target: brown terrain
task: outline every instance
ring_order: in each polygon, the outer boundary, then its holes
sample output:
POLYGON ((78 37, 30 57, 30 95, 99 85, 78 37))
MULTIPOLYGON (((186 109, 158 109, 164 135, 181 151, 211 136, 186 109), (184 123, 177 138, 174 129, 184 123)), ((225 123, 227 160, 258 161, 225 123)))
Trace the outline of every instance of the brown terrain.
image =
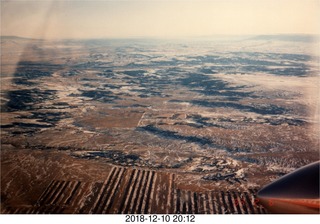
POLYGON ((262 40, 259 49, 249 41, 233 43, 223 49, 219 48, 219 43, 208 43, 204 46, 193 43, 182 44, 162 42, 146 43, 132 40, 70 41, 48 41, 6 37, 1 40, 1 213, 18 214, 47 214, 51 213, 82 214, 144 213, 245 214, 267 213, 254 196, 261 187, 302 166, 319 160, 319 97, 319 88, 317 58, 306 49, 312 48, 312 43, 293 43, 279 47, 279 42, 266 46, 262 40), (301 44, 305 45, 305 51, 301 50, 301 44))

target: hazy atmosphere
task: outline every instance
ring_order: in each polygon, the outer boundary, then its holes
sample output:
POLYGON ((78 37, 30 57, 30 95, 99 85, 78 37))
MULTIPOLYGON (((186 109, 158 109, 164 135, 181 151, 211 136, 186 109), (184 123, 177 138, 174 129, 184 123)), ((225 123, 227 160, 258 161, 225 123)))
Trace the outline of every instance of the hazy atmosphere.
MULTIPOLYGON (((319 0, 220 0, 212 1, 180 0, 74 1, 1 1, 1 28, 0 149, 1 195, 0 214, 192 214, 229 214, 320 213, 319 184, 319 138, 320 134, 319 104, 320 100, 319 63, 319 0)), ((128 216, 145 218, 138 222, 152 222, 146 216, 128 216)))
POLYGON ((75 0, 63 1, 51 0, 41 1, 1 1, 1 35, 11 35, 38 38, 98 38, 119 37, 123 38, 134 37, 177 37, 204 36, 220 34, 244 35, 251 34, 283 34, 290 33, 313 34, 318 32, 319 20, 319 1, 315 0, 261 0, 257 1, 247 0, 230 0, 226 1, 218 0, 197 1, 193 0, 187 1, 177 0, 171 1, 153 0, 149 1, 137 0, 114 1, 110 0, 90 1, 79 1, 75 0))

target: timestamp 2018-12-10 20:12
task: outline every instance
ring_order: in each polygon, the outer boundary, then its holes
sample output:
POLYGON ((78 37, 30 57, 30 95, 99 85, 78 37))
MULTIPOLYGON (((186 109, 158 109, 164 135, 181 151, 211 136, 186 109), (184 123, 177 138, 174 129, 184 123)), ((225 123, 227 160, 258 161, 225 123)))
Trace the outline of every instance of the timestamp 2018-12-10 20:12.
POLYGON ((175 222, 180 223, 184 222, 189 223, 195 223, 195 215, 183 215, 179 214, 171 215, 157 215, 153 214, 151 215, 125 215, 125 222, 149 222, 154 223, 158 222, 163 223, 175 222))

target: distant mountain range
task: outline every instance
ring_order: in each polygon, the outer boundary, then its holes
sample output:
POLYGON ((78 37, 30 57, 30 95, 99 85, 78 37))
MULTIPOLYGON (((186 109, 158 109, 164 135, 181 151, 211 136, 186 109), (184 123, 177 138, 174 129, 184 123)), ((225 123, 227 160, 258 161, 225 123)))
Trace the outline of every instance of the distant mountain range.
MULTIPOLYGON (((243 40, 250 40, 273 41, 277 41, 298 42, 313 42, 318 41, 320 40, 320 36, 318 35, 294 34, 278 34, 276 35, 214 35, 198 37, 190 37, 191 39, 206 40, 238 40, 236 41, 243 40)), ((1 41, 2 40, 44 40, 42 39, 33 38, 14 36, 0 36, 1 41)), ((98 40, 109 39, 113 39, 114 40, 118 38, 99 38, 98 39, 98 40)), ((89 38, 86 40, 97 40, 97 39, 98 38, 89 38)), ((138 38, 141 39, 155 39, 146 37, 144 38, 138 38)), ((119 38, 120 39, 132 39, 130 38, 119 38)), ((65 40, 69 40, 71 39, 67 39, 65 40)), ((161 40, 161 38, 158 39, 161 40)))
POLYGON ((319 36, 315 35, 302 35, 286 34, 283 34, 279 35, 259 35, 249 39, 254 40, 264 40, 277 41, 281 41, 298 42, 313 42, 319 40, 319 36))
POLYGON ((22 40, 37 40, 34 38, 21 37, 17 36, 1 36, 1 38, 0 36, 1 40, 5 40, 8 39, 13 40, 11 39, 22 40))

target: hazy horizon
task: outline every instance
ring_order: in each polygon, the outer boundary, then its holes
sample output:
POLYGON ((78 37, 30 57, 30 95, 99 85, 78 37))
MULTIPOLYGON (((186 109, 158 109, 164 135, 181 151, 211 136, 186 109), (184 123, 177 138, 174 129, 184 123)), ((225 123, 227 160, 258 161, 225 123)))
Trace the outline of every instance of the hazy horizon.
POLYGON ((137 0, 115 1, 111 0, 87 1, 68 0, 64 2, 55 0, 51 1, 23 1, 1 1, 1 36, 13 36, 42 39, 71 39, 134 38, 167 38, 171 39, 193 37, 232 36, 279 35, 299 34, 304 35, 319 35, 319 18, 318 11, 320 5, 319 1, 313 0, 302 1, 296 0, 272 0, 268 1, 264 0, 258 1, 245 0, 239 1, 232 0, 226 1, 215 0, 209 1, 160 1, 142 1, 137 0))
POLYGON ((198 36, 190 36, 168 37, 156 37, 142 36, 120 37, 89 37, 79 38, 75 37, 71 38, 40 38, 23 36, 7 35, 0 35, 0 39, 9 38, 15 38, 29 40, 54 41, 89 41, 102 40, 100 41, 107 40, 117 40, 122 41, 120 40, 144 41, 142 40, 149 41, 211 41, 222 42, 229 41, 227 42, 234 41, 238 41, 255 40, 260 38, 268 40, 273 40, 303 42, 315 42, 320 41, 320 34, 267 34, 245 35, 232 35, 216 34, 218 35, 198 36))

